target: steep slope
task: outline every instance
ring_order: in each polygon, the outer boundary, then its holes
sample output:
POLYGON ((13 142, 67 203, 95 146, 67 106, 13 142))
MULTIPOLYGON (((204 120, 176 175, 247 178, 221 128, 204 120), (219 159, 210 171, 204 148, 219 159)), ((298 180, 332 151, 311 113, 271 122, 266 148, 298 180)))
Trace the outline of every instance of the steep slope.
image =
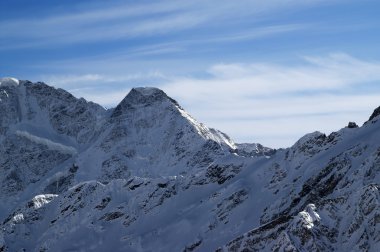
POLYGON ((194 167, 206 167, 213 162, 217 157, 227 155, 235 148, 234 143, 226 138, 222 137, 195 120, 180 107, 177 102, 170 98, 161 90, 154 88, 134 88, 129 93, 112 112, 104 126, 101 134, 94 145, 83 153, 78 160, 78 180, 89 179, 97 179, 105 182, 117 178, 127 178, 131 176, 152 177, 173 176, 186 174, 190 170, 194 171, 194 167), (93 158, 96 152, 96 159, 93 158), (88 178, 91 172, 92 177, 88 178))
POLYGON ((2 114, 1 154, 0 158, 2 201, 6 203, 0 206, 0 251, 158 251, 380 251, 380 206, 379 202, 380 164, 380 114, 375 111, 368 122, 361 127, 348 127, 327 136, 318 132, 306 135, 289 148, 275 151, 257 144, 235 144, 223 133, 200 124, 185 112, 177 103, 157 88, 134 88, 115 109, 105 111, 97 105, 73 97, 64 91, 55 89, 40 83, 19 82, 16 86, 11 80, 11 85, 0 86, 0 95, 3 90, 8 94, 0 104, 10 112, 2 114), (38 131, 39 121, 44 131, 38 131))
POLYGON ((113 110, 106 111, 99 105, 76 98, 64 90, 53 88, 43 83, 32 83, 28 81, 21 81, 11 78, 5 78, 1 80, 0 93, 0 134, 1 147, 0 152, 0 163, 3 171, 0 177, 0 198, 4 203, 0 208, 0 217, 4 217, 11 208, 39 193, 60 193, 79 182, 94 179, 107 182, 115 178, 127 178, 133 175, 141 175, 151 177, 177 175, 192 167, 200 166, 199 159, 206 163, 211 163, 215 157, 231 150, 233 143, 221 136, 220 132, 210 130, 190 117, 177 103, 160 90, 152 88, 133 89, 127 97, 113 110))
POLYGON ((46 182, 57 173, 62 174, 72 166, 74 159, 80 151, 88 146, 97 133, 97 129, 105 116, 105 110, 100 106, 82 99, 78 99, 62 89, 55 89, 43 83, 34 83, 7 78, 5 82, 3 78, 0 87, 0 165, 1 169, 0 178, 0 199, 3 203, 0 207, 0 217, 4 217, 8 210, 20 203, 29 199, 44 190, 40 188, 46 182))
POLYGON ((268 174, 271 181, 267 181, 262 185, 278 196, 272 199, 263 212, 259 224, 255 228, 231 241, 219 250, 224 251, 256 250, 265 251, 283 250, 290 251, 378 251, 380 247, 380 197, 379 190, 380 184, 379 161, 380 145, 378 141, 380 137, 380 125, 377 118, 375 118, 361 128, 343 129, 328 136, 318 132, 306 136, 301 139, 291 148, 277 153, 277 159, 271 163, 272 171, 268 174))

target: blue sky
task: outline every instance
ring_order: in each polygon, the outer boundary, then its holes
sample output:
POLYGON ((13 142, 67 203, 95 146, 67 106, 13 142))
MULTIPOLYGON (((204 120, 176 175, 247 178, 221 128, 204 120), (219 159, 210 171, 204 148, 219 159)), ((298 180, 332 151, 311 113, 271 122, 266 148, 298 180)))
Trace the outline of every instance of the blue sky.
POLYGON ((304 134, 317 130, 327 133, 342 128, 351 120, 362 124, 380 103, 380 19, 378 15, 380 2, 373 0, 271 0, 267 1, 251 0, 134 1, 14 0, 0 0, 0 75, 45 82, 56 87, 64 88, 76 95, 99 103, 107 107, 115 106, 133 86, 156 86, 162 88, 196 118, 207 125, 224 131, 238 142, 258 142, 271 147, 289 147, 304 134))

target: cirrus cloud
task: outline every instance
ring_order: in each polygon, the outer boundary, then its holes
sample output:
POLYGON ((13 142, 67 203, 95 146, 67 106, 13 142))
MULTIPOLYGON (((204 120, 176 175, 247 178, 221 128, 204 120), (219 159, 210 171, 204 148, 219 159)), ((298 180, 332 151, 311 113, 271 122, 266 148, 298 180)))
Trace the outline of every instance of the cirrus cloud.
POLYGON ((133 86, 157 86, 161 88, 174 98, 197 119, 209 126, 217 128, 225 132, 238 142, 258 142, 273 147, 288 147, 304 134, 317 130, 327 133, 342 128, 350 121, 364 122, 374 108, 380 105, 380 63, 356 58, 344 53, 333 53, 325 56, 312 57, 308 56, 302 57, 300 62, 296 64, 271 64, 264 62, 215 64, 206 69, 203 78, 187 75, 168 75, 159 71, 143 73, 116 74, 50 75, 42 77, 47 83, 67 89, 76 95, 98 103, 109 108, 117 105, 133 86))

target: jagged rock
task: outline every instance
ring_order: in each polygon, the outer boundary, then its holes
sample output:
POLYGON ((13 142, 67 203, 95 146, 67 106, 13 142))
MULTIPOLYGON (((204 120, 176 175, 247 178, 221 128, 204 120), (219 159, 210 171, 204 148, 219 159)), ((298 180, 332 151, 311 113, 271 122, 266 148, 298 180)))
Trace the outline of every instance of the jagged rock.
POLYGON ((359 126, 354 122, 349 122, 347 128, 358 128, 359 126))
POLYGON ((161 90, 154 88, 134 88, 115 109, 106 110, 98 105, 76 98, 64 90, 54 88, 42 83, 0 79, 0 185, 0 251, 165 251, 311 251, 378 251, 380 244, 380 172, 380 147, 376 140, 380 138, 380 131, 375 122, 354 130, 342 129, 327 136, 319 132, 308 134, 287 149, 272 150, 259 144, 235 144, 226 134, 199 123, 161 90))
POLYGON ((371 121, 379 115, 380 115, 380 107, 379 107, 375 109, 371 115, 368 121, 367 122, 371 121))

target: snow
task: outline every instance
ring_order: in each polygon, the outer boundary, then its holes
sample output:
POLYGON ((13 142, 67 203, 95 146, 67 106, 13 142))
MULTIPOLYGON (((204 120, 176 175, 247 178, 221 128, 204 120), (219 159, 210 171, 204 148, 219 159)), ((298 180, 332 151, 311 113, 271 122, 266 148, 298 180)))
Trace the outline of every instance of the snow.
MULTIPOLYGON (((213 251, 222 245, 224 250, 270 251, 288 249, 303 251, 340 251, 359 250, 360 245, 370 252, 379 247, 379 227, 374 225, 380 212, 379 198, 380 160, 379 154, 380 120, 356 129, 344 129, 332 135, 331 139, 318 132, 306 135, 292 147, 273 152, 269 158, 262 155, 240 155, 238 150, 255 153, 270 151, 258 144, 236 144, 226 135, 198 122, 176 104, 162 96, 158 99, 135 99, 138 106, 123 107, 120 116, 112 119, 111 112, 103 113, 87 104, 73 110, 79 100, 69 98, 60 90, 53 99, 54 90, 42 85, 35 89, 22 83, 16 93, 9 92, 9 98, 16 96, 20 113, 14 121, 9 121, 9 129, 0 136, 0 200, 0 251, 3 246, 10 251, 79 251, 83 250, 104 251, 182 251, 186 248, 196 251, 213 251), (78 130, 82 132, 83 141, 79 140, 78 130), (97 118, 91 121, 84 114, 97 118)), ((150 97, 161 90, 155 88, 136 88, 135 92, 150 97)))
POLYGON ((310 229, 314 227, 315 223, 320 221, 321 219, 319 215, 315 210, 316 210, 316 208, 314 204, 309 204, 306 208, 306 210, 299 213, 298 217, 302 223, 302 225, 308 229, 310 229))
POLYGON ((32 200, 34 209, 38 209, 47 204, 51 202, 54 198, 58 196, 59 195, 53 194, 42 194, 44 195, 39 195, 35 196, 32 200))
POLYGON ((43 145, 52 150, 60 151, 60 152, 68 154, 73 155, 77 154, 77 150, 73 147, 64 145, 59 143, 54 142, 48 139, 39 137, 31 134, 25 131, 21 131, 17 130, 16 133, 17 136, 24 137, 33 142, 39 144, 43 145))
POLYGON ((17 213, 19 214, 14 215, 12 219, 13 222, 15 223, 19 223, 23 221, 24 219, 24 215, 21 213, 17 213))
POLYGON ((4 90, 1 92, 8 98, 9 97, 8 93, 4 90))
POLYGON ((310 217, 313 223, 315 222, 319 222, 321 219, 319 215, 316 211, 316 207, 315 204, 310 204, 306 207, 306 211, 310 217))
POLYGON ((253 144, 245 143, 239 143, 238 146, 238 148, 243 150, 249 153, 253 152, 258 153, 259 153, 258 145, 254 143, 253 144))
POLYGON ((15 78, 11 77, 3 77, 5 78, 0 78, 0 86, 18 86, 19 84, 19 80, 15 78))
POLYGON ((314 131, 316 132, 309 133, 300 138, 293 146, 294 147, 296 146, 300 146, 311 140, 315 139, 323 135, 324 135, 324 134, 318 131, 314 131))
POLYGON ((153 87, 137 87, 139 88, 134 88, 134 90, 145 96, 151 96, 155 93, 162 92, 160 89, 153 87))

